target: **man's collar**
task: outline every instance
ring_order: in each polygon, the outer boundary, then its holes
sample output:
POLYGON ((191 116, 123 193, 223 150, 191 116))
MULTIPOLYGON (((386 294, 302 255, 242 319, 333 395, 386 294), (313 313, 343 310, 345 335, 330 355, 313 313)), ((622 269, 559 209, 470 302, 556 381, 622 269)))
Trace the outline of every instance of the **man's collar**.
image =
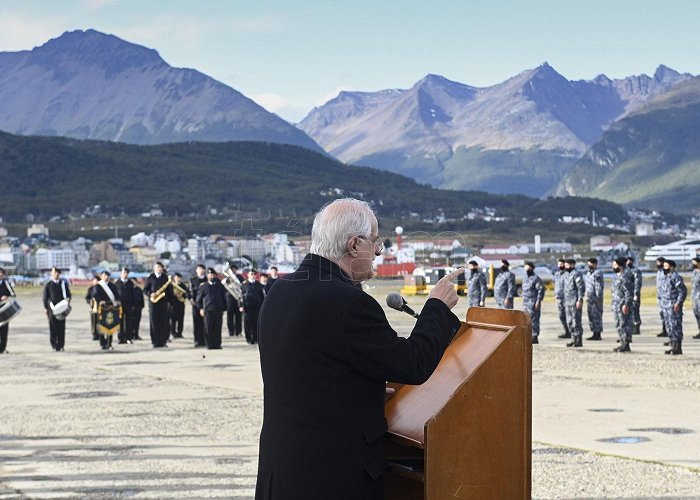
POLYGON ((326 258, 316 254, 308 253, 304 258, 299 267, 300 269, 304 267, 309 268, 316 268, 322 271, 326 271, 330 274, 350 284, 354 285, 353 281, 350 278, 340 267, 338 264, 326 258))

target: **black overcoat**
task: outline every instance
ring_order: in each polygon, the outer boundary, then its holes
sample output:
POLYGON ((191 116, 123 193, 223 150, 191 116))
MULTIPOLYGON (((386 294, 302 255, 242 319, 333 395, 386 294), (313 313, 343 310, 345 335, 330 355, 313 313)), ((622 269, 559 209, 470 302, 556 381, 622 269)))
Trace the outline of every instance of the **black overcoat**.
POLYGON ((297 271, 278 280, 263 302, 259 325, 259 347, 264 389, 264 420, 261 434, 256 499, 305 500, 382 499, 382 474, 386 465, 382 439, 388 427, 384 416, 385 382, 390 381, 409 384, 421 384, 429 378, 460 325, 459 320, 441 300, 428 299, 409 339, 400 337, 390 326, 379 303, 351 282, 337 265, 317 255, 308 254, 297 271))

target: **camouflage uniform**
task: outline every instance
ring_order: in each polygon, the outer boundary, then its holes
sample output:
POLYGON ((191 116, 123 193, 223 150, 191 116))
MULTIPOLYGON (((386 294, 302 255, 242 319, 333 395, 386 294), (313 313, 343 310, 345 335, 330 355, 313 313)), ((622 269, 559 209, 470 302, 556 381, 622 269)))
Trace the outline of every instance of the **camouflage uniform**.
POLYGON ((687 289, 683 280, 677 272, 673 271, 664 277, 661 283, 660 295, 661 293, 660 302, 661 306, 667 333, 671 342, 681 342, 683 338, 682 323, 683 312, 682 307, 687 295, 687 289), (679 305, 679 312, 674 311, 674 305, 679 305))
POLYGON ((700 269, 694 269, 691 277, 692 283, 692 290, 691 294, 693 311, 697 322, 698 328, 698 332, 700 333, 700 269))
POLYGON ((584 273, 585 294, 587 305, 588 318, 591 331, 595 334, 603 332, 603 322, 602 318, 603 312, 604 282, 602 272, 598 269, 584 273))
POLYGON ((554 274, 554 290, 558 311, 560 321, 564 329, 564 331, 567 336, 570 334, 566 318, 566 315, 564 303, 564 280, 567 273, 563 270, 557 270, 554 274))
POLYGON ((469 306, 472 307, 479 306, 485 302, 487 291, 487 283, 484 274, 479 271, 470 273, 468 277, 467 286, 469 301, 469 306))
POLYGON ((628 344, 631 340, 633 315, 632 310, 634 291, 634 277, 628 268, 622 268, 622 273, 615 273, 612 280, 611 289, 612 294, 611 307, 614 316, 616 329, 621 342, 625 342, 628 344), (625 304, 629 309, 627 314, 623 313, 622 308, 625 304))
POLYGON ((509 270, 501 271, 496 277, 494 285, 494 295, 498 308, 513 309, 516 284, 515 275, 509 270), (505 303, 508 298, 509 304, 505 303))
POLYGON ((567 325, 572 338, 581 337, 583 333, 582 324, 582 309, 576 309, 576 301, 582 302, 584 298, 585 286, 581 273, 574 269, 569 272, 567 272, 564 281, 564 303, 566 314, 567 325))
POLYGON ((541 305, 545 292, 544 285, 540 277, 533 273, 533 276, 524 275, 522 286, 523 304, 523 309, 531 316, 532 330, 532 337, 538 337, 540 328, 540 319, 541 307, 536 310, 534 306, 538 301, 541 305))
POLYGON ((656 274, 657 299, 657 303, 659 310, 659 314, 662 326, 662 333, 658 336, 667 336, 666 327, 663 313, 661 303, 661 289, 662 283, 665 277, 663 270, 659 269, 656 274))
POLYGON ((635 267, 629 268, 633 279, 633 284, 634 290, 633 292, 632 315, 633 334, 639 334, 639 328, 641 324, 640 306, 641 302, 641 291, 643 279, 641 271, 635 267))

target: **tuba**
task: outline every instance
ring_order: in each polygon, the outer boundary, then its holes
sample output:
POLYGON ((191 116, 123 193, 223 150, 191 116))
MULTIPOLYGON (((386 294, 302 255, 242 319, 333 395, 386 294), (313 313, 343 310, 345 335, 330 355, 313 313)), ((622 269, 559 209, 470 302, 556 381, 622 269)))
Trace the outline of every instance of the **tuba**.
POLYGON ((242 287, 240 281, 235 273, 231 268, 229 263, 225 262, 225 267, 223 271, 225 278, 222 282, 228 292, 238 301, 239 305, 242 305, 243 301, 242 287))

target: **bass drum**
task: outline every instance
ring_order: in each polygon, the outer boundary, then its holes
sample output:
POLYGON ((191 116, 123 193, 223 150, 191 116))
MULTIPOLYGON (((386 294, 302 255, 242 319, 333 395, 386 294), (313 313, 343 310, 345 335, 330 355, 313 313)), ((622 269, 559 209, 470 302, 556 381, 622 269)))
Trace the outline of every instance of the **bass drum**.
POLYGON ((18 302, 12 297, 7 299, 7 300, 0 302, 0 328, 13 319, 20 313, 22 309, 18 302))

